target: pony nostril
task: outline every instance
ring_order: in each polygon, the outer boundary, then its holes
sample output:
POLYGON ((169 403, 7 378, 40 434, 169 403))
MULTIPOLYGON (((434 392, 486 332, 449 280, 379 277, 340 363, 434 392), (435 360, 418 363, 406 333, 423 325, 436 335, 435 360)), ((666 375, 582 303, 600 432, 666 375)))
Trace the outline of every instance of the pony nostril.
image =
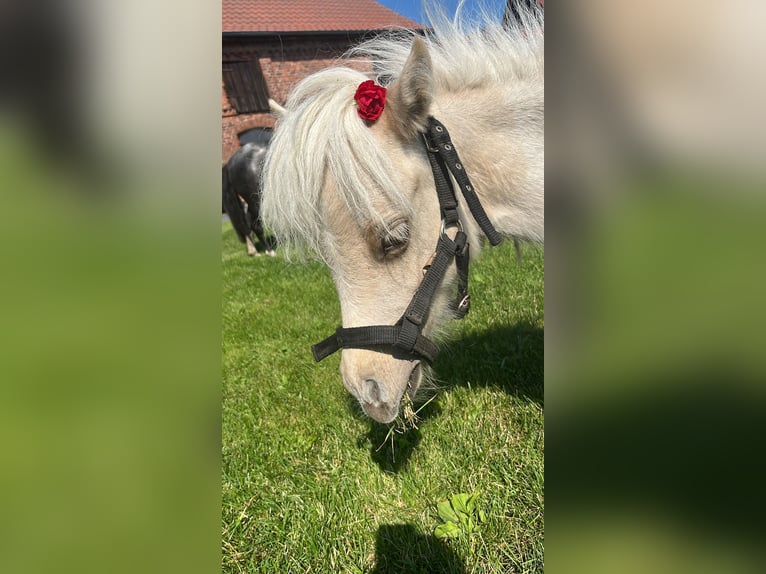
POLYGON ((379 385, 377 381, 373 379, 366 379, 363 385, 366 402, 371 403, 380 403, 380 389, 379 385))

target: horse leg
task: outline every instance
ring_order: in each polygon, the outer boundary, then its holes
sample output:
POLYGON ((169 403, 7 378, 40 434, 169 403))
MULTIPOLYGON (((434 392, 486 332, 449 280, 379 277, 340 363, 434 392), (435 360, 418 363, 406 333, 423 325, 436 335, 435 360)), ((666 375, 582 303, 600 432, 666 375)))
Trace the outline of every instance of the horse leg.
POLYGON ((259 254, 252 239, 252 238, 251 234, 250 234, 246 236, 247 254, 250 256, 258 256, 259 254))
POLYGON ((268 241, 263 230, 263 229, 259 219, 254 226, 254 230, 259 240, 264 247, 266 254, 271 256, 275 256, 276 254, 270 243, 268 241))
POLYGON ((248 230, 246 239, 247 243, 247 251, 249 256, 258 256, 260 255, 255 244, 255 239, 253 236, 253 231, 257 232, 257 221, 252 212, 249 204, 244 201, 245 214, 248 230))

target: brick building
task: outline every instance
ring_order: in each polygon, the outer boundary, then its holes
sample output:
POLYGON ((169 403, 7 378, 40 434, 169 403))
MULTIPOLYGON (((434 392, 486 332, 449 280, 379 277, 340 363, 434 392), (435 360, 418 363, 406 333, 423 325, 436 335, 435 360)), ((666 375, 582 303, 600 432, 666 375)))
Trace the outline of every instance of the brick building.
POLYGON ((283 105, 292 87, 306 76, 331 65, 350 47, 372 32, 397 27, 416 28, 420 26, 372 0, 222 0, 222 133, 222 162, 226 162, 242 143, 267 137, 275 122, 268 110, 268 97, 283 105))

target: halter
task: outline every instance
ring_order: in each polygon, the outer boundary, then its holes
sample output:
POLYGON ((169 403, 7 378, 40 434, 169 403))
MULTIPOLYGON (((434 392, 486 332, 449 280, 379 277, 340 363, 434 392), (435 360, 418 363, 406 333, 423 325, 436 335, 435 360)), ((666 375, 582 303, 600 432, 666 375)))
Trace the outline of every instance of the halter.
POLYGON ((312 347, 313 358, 318 362, 342 348, 355 348, 372 349, 393 355, 433 362, 439 353, 438 347, 421 333, 427 320, 436 291, 453 259, 456 265, 458 278, 457 296, 452 305, 456 318, 461 319, 468 313, 470 306, 468 288, 469 246, 457 208, 458 204, 450 174, 454 177, 475 220, 494 247, 502 241, 502 237, 495 229, 487 216, 455 150, 446 127, 430 115, 427 129, 422 135, 434 178, 441 215, 440 232, 435 252, 429 264, 425 267, 422 281, 401 318, 393 325, 381 325, 345 328, 341 327, 332 335, 312 347), (457 231, 454 239, 447 237, 446 230, 451 227, 456 227, 457 231))

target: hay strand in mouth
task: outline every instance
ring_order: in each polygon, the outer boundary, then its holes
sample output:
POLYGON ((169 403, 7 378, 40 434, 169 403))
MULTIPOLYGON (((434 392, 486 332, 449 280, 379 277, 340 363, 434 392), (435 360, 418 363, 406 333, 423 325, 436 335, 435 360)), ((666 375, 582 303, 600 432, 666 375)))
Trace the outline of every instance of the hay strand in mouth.
POLYGON ((424 408, 436 398, 436 393, 432 396, 415 410, 413 402, 408 393, 405 393, 402 399, 402 408, 400 413, 394 421, 390 425, 387 433, 384 439, 375 452, 379 452, 390 439, 392 452, 392 458, 395 463, 394 438, 395 434, 404 434, 409 431, 418 428, 417 424, 423 421, 418 415, 424 408))

